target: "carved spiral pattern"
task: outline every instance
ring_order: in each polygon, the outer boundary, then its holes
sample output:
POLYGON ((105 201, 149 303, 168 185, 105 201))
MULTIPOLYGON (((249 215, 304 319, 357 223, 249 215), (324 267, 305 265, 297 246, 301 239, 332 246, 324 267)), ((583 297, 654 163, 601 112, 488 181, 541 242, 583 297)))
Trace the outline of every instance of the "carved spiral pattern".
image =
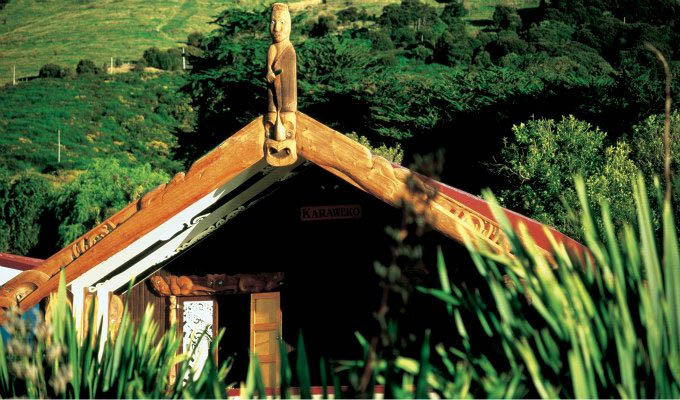
POLYGON ((113 222, 108 221, 98 229, 94 231, 90 232, 88 236, 82 238, 76 242, 72 246, 72 254, 74 259, 79 257, 103 238, 114 230, 116 226, 113 222))
POLYGON ((22 300, 36 289, 40 285, 46 282, 50 278, 47 274, 38 270, 29 270, 21 273, 11 282, 2 287, 1 296, 4 300, 0 303, 0 307, 7 308, 7 305, 18 305, 22 300))

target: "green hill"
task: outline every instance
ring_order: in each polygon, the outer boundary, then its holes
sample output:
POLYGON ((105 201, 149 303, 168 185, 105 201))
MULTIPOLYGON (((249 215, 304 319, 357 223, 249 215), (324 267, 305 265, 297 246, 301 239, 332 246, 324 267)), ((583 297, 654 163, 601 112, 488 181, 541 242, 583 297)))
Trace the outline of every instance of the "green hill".
POLYGON ((82 75, 72 79, 36 79, 0 90, 0 108, 4 111, 0 116, 0 167, 15 173, 30 171, 41 173, 86 169, 93 158, 115 157, 125 166, 149 163, 155 168, 172 173, 184 167, 175 154, 181 135, 193 131, 193 112, 187 96, 179 92, 179 87, 184 84, 184 75, 177 73, 140 74, 130 73, 111 75, 82 75), (58 162, 57 142, 60 133, 62 161, 58 162))
POLYGON ((192 31, 207 32, 215 28, 209 23, 226 5, 224 1, 214 0, 191 1, 187 0, 98 0, 94 1, 80 0, 12 0, 0 14, 0 85, 12 81, 12 67, 16 65, 16 77, 36 76, 42 64, 53 63, 74 67, 80 59, 92 59, 98 65, 109 62, 111 57, 127 60, 140 58, 144 49, 151 47, 166 48, 179 46, 192 31))
MULTIPOLYGON (((216 28, 210 22, 226 7, 260 7, 273 1, 257 0, 222 1, 218 0, 40 0, 11 0, 0 13, 0 85, 11 82, 14 66, 17 78, 36 76, 41 66, 49 62, 74 67, 80 59, 91 59, 99 66, 110 62, 111 57, 123 60, 139 59, 145 49, 154 46, 162 49, 181 46, 189 33, 196 32, 206 33, 216 28)), ((385 5, 397 2, 401 0, 305 0, 290 3, 294 13, 305 12, 310 19, 322 14, 332 14, 349 7, 364 8, 369 14, 378 14, 385 5)), ((489 19, 496 4, 511 2, 518 7, 524 5, 528 0, 469 0, 464 3, 469 11, 468 19, 489 19)), ((443 6, 432 0, 424 0, 429 4, 443 6)))

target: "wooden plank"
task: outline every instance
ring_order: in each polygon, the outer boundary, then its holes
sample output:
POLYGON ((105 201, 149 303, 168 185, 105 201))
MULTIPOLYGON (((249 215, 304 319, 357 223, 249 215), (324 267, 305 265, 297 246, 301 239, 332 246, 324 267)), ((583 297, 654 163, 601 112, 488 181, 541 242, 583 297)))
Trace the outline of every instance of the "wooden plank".
POLYGON ((278 322, 275 322, 271 323, 257 323, 252 325, 252 329, 255 331, 270 330, 275 330, 279 327, 279 323, 278 322))
POLYGON ((251 316, 250 339, 250 347, 251 353, 256 355, 262 367, 263 380, 265 387, 274 388, 278 388, 280 384, 280 354, 277 339, 281 330, 280 292, 272 292, 270 293, 255 293, 251 294, 251 316))

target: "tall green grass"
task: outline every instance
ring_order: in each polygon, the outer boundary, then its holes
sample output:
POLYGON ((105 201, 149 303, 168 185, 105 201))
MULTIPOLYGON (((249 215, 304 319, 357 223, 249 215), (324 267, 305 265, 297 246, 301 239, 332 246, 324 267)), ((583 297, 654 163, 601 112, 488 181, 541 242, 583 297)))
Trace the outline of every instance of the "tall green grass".
POLYGON ((421 289, 446 303, 460 337, 459 345, 446 347, 440 344, 435 349, 445 367, 432 375, 433 388, 448 397, 467 397, 466 385, 478 396, 507 397, 526 396, 580 398, 677 398, 680 394, 680 251, 670 203, 663 203, 658 185, 657 190, 663 221, 662 239, 658 241, 652 228, 651 211, 643 178, 639 177, 632 186, 637 208, 636 224, 626 224, 621 232, 615 232, 608 205, 603 203, 600 210, 604 227, 600 232, 588 207, 583 181, 577 178, 576 186, 582 208, 581 221, 590 255, 580 258, 569 254, 564 246, 553 241, 555 264, 551 263, 530 239, 521 240, 527 231, 515 232, 491 194, 487 192, 495 216, 511 243, 515 257, 503 256, 476 250, 471 241, 467 243, 474 263, 490 295, 485 303, 479 290, 470 290, 450 283, 442 258, 438 267, 442 277, 442 289, 421 289), (467 332, 480 332, 483 338, 473 337, 467 332))
MULTIPOLYGON (((78 338, 73 317, 67 303, 64 274, 62 273, 58 292, 54 300, 56 305, 46 321, 39 320, 32 330, 17 312, 8 312, 8 321, 4 324, 11 336, 7 346, 0 340, 0 398, 25 396, 31 398, 59 397, 70 398, 225 398, 227 394, 226 376, 230 365, 229 359, 219 365, 209 356, 200 376, 194 377, 186 354, 177 354, 182 339, 177 337, 173 326, 158 339, 159 326, 152 318, 152 308, 148 306, 139 325, 134 327, 126 306, 116 339, 108 337, 100 350, 101 330, 89 329, 84 338, 78 338), (171 368, 177 368, 177 378, 174 383, 168 382, 171 368)), ((222 330, 212 345, 211 352, 215 351, 220 338, 224 332, 222 330)), ((92 307, 89 316, 89 326, 93 326, 94 313, 92 307)))

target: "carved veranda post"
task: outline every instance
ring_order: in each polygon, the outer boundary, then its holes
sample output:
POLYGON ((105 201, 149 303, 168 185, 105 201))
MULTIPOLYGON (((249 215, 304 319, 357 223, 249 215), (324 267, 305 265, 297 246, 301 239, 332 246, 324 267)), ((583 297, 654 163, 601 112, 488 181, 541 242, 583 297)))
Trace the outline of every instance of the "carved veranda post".
POLYGON ((296 132, 297 94, 296 69, 296 53, 290 40, 291 24, 291 19, 287 4, 273 3, 269 28, 272 39, 267 55, 266 76, 268 87, 268 108, 264 119, 265 131, 265 159, 271 166, 284 166, 293 164, 297 159, 295 136, 296 132))

